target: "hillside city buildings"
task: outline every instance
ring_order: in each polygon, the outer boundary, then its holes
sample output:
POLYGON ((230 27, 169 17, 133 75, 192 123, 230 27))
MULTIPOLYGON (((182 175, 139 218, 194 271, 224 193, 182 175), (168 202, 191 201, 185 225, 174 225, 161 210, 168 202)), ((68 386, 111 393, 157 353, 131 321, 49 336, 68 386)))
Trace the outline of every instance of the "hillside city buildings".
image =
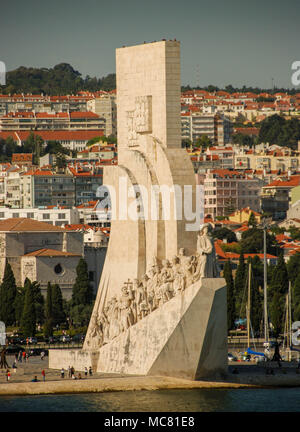
MULTIPOLYGON (((98 188, 103 184, 103 167, 118 164, 118 149, 115 138, 117 134, 117 106, 116 91, 107 92, 101 91, 92 93, 83 91, 76 95, 58 96, 34 95, 0 95, 0 143, 4 148, 6 140, 11 140, 19 147, 24 146, 30 137, 39 137, 43 148, 56 141, 69 152, 62 167, 57 164, 58 154, 46 154, 38 158, 32 153, 14 152, 9 159, 0 164, 0 226, 2 270, 6 259, 11 262, 19 284, 23 283, 25 277, 38 278, 44 291, 47 278, 60 284, 67 299, 75 279, 74 269, 80 257, 84 257, 88 264, 91 285, 97 289, 102 267, 97 266, 97 261, 103 264, 110 233, 111 209, 99 206, 98 188)), ((300 227, 300 141, 296 149, 265 143, 241 146, 234 143, 234 136, 239 133, 255 138, 259 135, 259 123, 273 114, 300 119, 300 93, 293 95, 278 92, 273 95, 247 92, 231 93, 223 91, 209 92, 202 90, 188 90, 181 93, 181 140, 193 164, 197 184, 202 186, 204 194, 204 217, 206 221, 212 221, 215 227, 226 227, 232 229, 239 241, 247 228, 247 222, 252 212, 260 224, 262 214, 271 217, 274 223, 287 228, 291 226, 300 227), (204 135, 207 145, 201 145, 204 135), (250 124, 253 120, 255 127, 250 124)), ((300 246, 287 235, 280 239, 287 260, 300 246)), ((237 263, 239 255, 223 251, 220 242, 216 242, 216 250, 221 267, 228 258, 237 263)), ((277 257, 269 255, 268 262, 276 263, 277 257)))

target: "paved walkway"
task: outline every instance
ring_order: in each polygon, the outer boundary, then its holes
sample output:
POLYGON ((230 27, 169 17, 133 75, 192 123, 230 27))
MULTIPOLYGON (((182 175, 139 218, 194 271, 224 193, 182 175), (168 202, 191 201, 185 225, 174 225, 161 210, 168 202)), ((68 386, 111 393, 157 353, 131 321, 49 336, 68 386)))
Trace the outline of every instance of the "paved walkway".
MULTIPOLYGON (((233 363, 229 365, 227 376, 214 381, 203 380, 201 381, 193 381, 168 377, 128 376, 129 375, 95 373, 91 376, 85 377, 83 372, 80 372, 82 379, 73 380, 68 377, 68 371, 65 371, 65 379, 60 378, 60 370, 48 369, 48 356, 43 360, 38 357, 30 357, 27 363, 17 363, 18 368, 16 372, 11 369, 11 380, 6 382, 6 369, 0 370, 0 395, 52 394, 95 392, 104 392, 138 390, 181 389, 204 388, 247 388, 291 386, 300 386, 300 375, 294 364, 289 365, 280 369, 274 367, 274 375, 266 375, 264 367, 253 364, 245 363, 233 363), (43 382, 41 373, 44 368, 46 375, 46 382, 43 382), (40 382, 30 382, 35 375, 40 382), (233 373, 234 369, 238 373, 233 373)), ((9 356, 7 360, 10 367, 13 363, 14 357, 9 356)), ((77 377, 79 373, 75 371, 77 377)))

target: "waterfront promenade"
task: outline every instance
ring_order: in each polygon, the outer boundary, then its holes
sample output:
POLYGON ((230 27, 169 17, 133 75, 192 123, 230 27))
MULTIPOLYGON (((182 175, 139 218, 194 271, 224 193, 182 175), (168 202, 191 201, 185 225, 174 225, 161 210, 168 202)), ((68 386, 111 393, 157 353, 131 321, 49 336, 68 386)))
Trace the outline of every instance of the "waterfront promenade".
MULTIPOLYGON (((85 377, 83 372, 81 372, 82 379, 73 380, 68 377, 68 371, 65 371, 65 379, 60 378, 60 370, 48 369, 48 356, 43 361, 38 357, 30 357, 28 363, 18 363, 17 373, 11 369, 11 379, 7 383, 4 369, 0 371, 0 395, 24 395, 80 393, 101 392, 150 390, 171 389, 216 388, 248 388, 292 386, 300 386, 300 374, 296 368, 296 364, 289 364, 284 366, 280 369, 274 365, 274 375, 266 375, 264 367, 253 364, 245 363, 233 363, 229 365, 227 377, 220 377, 220 379, 213 381, 192 381, 169 377, 152 377, 120 375, 112 375, 95 373, 91 376, 85 377), (47 377, 44 383, 43 381, 41 371, 44 369, 47 377), (31 382, 34 376, 37 376, 39 382, 31 382), (239 373, 232 373, 234 369, 239 373)), ((8 357, 8 363, 11 367, 14 357, 8 357)), ((78 372, 75 371, 75 376, 78 377, 78 372)))

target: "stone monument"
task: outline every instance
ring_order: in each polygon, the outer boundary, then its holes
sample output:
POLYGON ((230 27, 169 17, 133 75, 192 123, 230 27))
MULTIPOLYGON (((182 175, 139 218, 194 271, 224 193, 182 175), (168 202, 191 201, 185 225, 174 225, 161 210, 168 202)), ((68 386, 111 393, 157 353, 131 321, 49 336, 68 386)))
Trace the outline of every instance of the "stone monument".
POLYGON ((227 342, 226 289, 224 279, 219 277, 213 242, 209 234, 210 226, 206 224, 196 229, 186 211, 182 211, 182 202, 195 205, 196 191, 195 175, 189 155, 181 146, 180 93, 180 44, 176 41, 160 41, 136 46, 117 49, 116 56, 118 125, 118 166, 106 167, 104 171, 104 184, 110 186, 113 215, 109 245, 94 308, 82 350, 67 354, 50 353, 50 367, 67 367, 72 362, 78 370, 92 364, 94 370, 100 372, 151 375, 164 375, 194 379, 202 378, 227 371, 227 342), (167 190, 169 200, 164 198, 167 190))

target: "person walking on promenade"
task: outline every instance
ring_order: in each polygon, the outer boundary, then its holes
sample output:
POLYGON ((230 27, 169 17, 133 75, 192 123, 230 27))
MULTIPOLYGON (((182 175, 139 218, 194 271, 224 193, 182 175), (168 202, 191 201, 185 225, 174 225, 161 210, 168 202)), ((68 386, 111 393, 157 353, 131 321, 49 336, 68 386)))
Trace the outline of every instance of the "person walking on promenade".
POLYGON ((71 368, 71 378, 74 378, 75 376, 75 370, 73 366, 71 368))
POLYGON ((42 351, 40 356, 41 358, 41 360, 43 360, 45 356, 45 352, 43 351, 42 351))
POLYGON ((6 374, 6 381, 9 381, 11 376, 9 369, 7 369, 6 374))
POLYGON ((22 351, 20 350, 18 354, 18 360, 21 364, 22 362, 22 351))
POLYGON ((23 361, 26 363, 26 354, 25 349, 22 354, 23 361))
POLYGON ((64 378, 64 372, 65 372, 63 367, 61 370, 61 378, 64 378))
POLYGON ((90 365, 89 370, 89 375, 92 376, 92 368, 90 365))
POLYGON ((68 370, 68 376, 70 379, 72 375, 71 371, 71 368, 69 365, 68 370))
POLYGON ((43 380, 45 383, 45 370, 42 370, 41 375, 42 373, 43 380))
POLYGON ((88 374, 88 370, 86 366, 84 372, 85 374, 85 376, 86 378, 88 374))

